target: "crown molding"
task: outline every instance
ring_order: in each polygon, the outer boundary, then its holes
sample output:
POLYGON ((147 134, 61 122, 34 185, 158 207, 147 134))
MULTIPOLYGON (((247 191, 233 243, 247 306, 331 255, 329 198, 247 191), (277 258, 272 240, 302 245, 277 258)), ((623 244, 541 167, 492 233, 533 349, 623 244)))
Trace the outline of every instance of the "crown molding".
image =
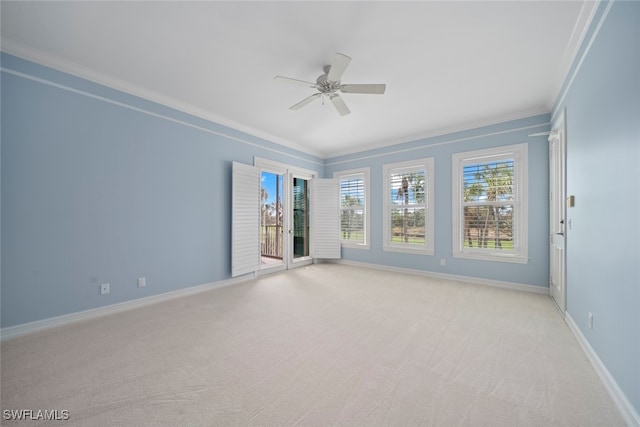
POLYGON ((587 0, 582 3, 582 7, 574 25, 572 32, 563 54, 553 86, 546 104, 547 108, 551 111, 555 102, 558 98, 563 85, 569 74, 587 34, 601 2, 601 0, 587 0))
POLYGON ((2 51, 23 59, 103 86, 162 105, 193 116, 202 119, 242 132, 255 137, 323 159, 327 158, 324 153, 259 130, 195 106, 127 82, 102 73, 98 71, 38 50, 30 48, 6 39, 2 39, 2 51))
POLYGON ((492 117, 474 121, 467 122, 452 126, 440 128, 423 133, 406 136, 393 140, 365 146, 361 146, 332 153, 327 159, 330 160, 343 156, 351 154, 363 153, 373 150, 384 148, 400 148, 395 146, 407 143, 443 136, 450 135, 459 132, 471 130, 516 120, 549 113, 549 110, 543 106, 539 106, 533 108, 510 114, 492 117))

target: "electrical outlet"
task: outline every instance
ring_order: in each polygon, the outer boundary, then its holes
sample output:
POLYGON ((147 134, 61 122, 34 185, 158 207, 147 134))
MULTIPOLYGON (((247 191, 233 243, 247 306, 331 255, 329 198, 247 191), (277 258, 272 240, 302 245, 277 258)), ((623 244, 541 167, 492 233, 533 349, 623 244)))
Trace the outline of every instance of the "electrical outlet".
POLYGON ((589 329, 592 330, 593 328, 593 315, 590 311, 588 314, 588 319, 589 329))
POLYGON ((109 283, 105 283, 100 285, 100 293, 101 295, 108 294, 110 291, 110 287, 109 283))
POLYGON ((146 285, 146 278, 144 277, 139 277, 137 283, 139 288, 147 286, 146 285))
POLYGON ((444 259, 440 259, 440 266, 446 266, 446 260, 444 259))

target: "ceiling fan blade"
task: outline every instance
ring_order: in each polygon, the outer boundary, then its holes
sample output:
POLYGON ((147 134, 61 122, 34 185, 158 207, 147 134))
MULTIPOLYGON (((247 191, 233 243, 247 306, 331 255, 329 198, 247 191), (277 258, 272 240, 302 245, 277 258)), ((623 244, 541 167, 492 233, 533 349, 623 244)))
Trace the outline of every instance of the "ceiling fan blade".
POLYGON ((275 80, 291 83, 307 87, 315 88, 317 85, 314 83, 301 80, 297 79, 290 78, 282 76, 275 76, 274 79, 275 80))
POLYGON ((337 94, 331 94, 330 99, 336 109, 341 116, 344 116, 350 114, 350 110, 349 109, 342 98, 337 94))
POLYGON ((350 62, 351 58, 345 55, 340 53, 336 53, 332 62, 331 67, 327 75, 327 80, 332 81, 339 81, 350 62))
POLYGON ((316 93, 306 98, 294 105, 290 107, 290 110, 298 110, 308 104, 319 98, 321 95, 321 93, 316 93))
POLYGON ((386 84, 346 84, 341 86, 340 90, 345 93, 350 93, 373 94, 384 94, 386 88, 386 84))

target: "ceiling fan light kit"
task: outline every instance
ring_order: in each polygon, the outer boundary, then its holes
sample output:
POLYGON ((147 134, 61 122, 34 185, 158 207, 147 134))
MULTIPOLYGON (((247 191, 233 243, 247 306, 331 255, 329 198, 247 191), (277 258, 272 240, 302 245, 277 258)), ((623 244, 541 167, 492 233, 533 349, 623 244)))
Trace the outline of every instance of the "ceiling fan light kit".
POLYGON ((352 59, 346 55, 339 53, 335 53, 332 64, 324 67, 324 73, 317 78, 315 83, 281 76, 274 77, 274 79, 308 87, 318 90, 317 92, 290 107, 290 110, 298 110, 319 98, 323 99, 326 95, 342 117, 351 113, 345 102, 338 92, 360 94, 384 94, 386 88, 386 84, 342 84, 340 79, 352 59))

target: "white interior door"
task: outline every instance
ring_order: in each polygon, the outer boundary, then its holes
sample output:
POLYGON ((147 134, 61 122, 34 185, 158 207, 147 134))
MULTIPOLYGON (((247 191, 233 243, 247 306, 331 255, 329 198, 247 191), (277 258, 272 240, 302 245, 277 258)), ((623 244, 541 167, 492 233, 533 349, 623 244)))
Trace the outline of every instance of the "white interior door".
POLYGON ((550 294, 564 316, 566 308, 566 179, 566 142, 565 138, 566 132, 564 112, 556 121, 549 137, 550 169, 550 294))

